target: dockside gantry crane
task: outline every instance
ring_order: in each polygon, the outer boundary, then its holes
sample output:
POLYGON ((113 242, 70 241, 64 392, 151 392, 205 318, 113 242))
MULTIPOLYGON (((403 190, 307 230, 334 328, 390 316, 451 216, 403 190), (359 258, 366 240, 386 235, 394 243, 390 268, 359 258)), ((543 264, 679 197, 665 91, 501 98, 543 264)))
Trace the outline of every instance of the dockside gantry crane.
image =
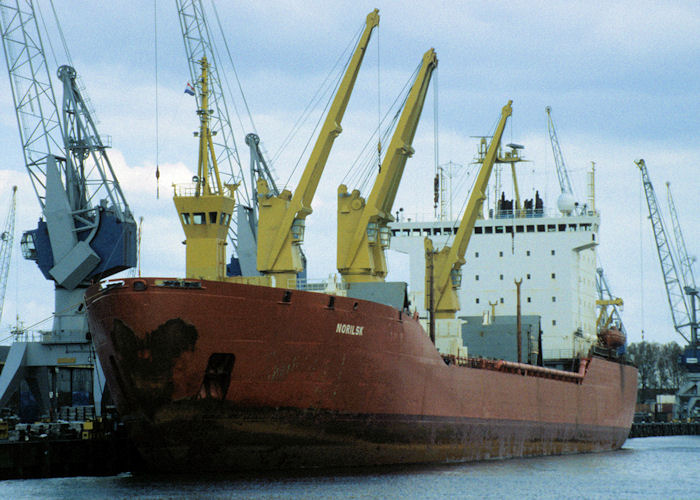
POLYGON ((278 195, 274 195, 266 179, 260 179, 257 184, 259 215, 258 226, 257 259, 258 270, 264 274, 274 278, 274 286, 288 288, 296 288, 297 273, 303 271, 302 258, 300 246, 303 241, 306 217, 312 212, 311 203, 335 139, 342 131, 341 122, 372 32, 379 22, 378 9, 367 15, 365 26, 342 79, 298 185, 293 195, 289 190, 285 189, 278 195))
POLYGON ((465 261, 464 256, 474 229, 475 222, 481 210, 489 180, 493 167, 496 162, 501 139, 508 119, 512 113, 512 101, 508 101, 507 105, 503 107, 500 119, 486 152, 478 175, 472 190, 452 245, 435 252, 430 238, 425 238, 426 260, 426 301, 425 306, 432 318, 441 319, 452 319, 460 308, 457 292, 461 283, 461 268, 465 261))
POLYGON ((432 74, 438 63, 434 50, 430 49, 423 56, 421 66, 404 104, 404 107, 369 197, 365 200, 357 189, 349 193, 346 185, 342 184, 338 189, 338 214, 337 267, 345 282, 371 282, 384 281, 387 271, 385 252, 389 245, 390 233, 388 224, 393 221, 392 208, 407 160, 414 152, 412 144, 420 117, 432 74))
MULTIPOLYGON (((43 214, 37 228, 24 233, 21 242, 23 257, 35 261, 46 278, 55 283, 55 300, 53 326, 46 342, 37 343, 15 342, 10 350, 5 368, 0 375, 0 407, 4 405, 29 368, 45 367, 49 370, 33 370, 42 392, 35 395, 43 411, 56 408, 56 389, 47 390, 56 385, 59 368, 83 369, 87 366, 99 367, 90 344, 86 314, 83 304, 85 288, 89 282, 132 267, 136 264, 136 225, 106 152, 108 145, 102 141, 76 82, 76 71, 70 66, 59 66, 57 74, 63 88, 62 107, 57 106, 34 4, 31 0, 1 0, 0 5, 0 27, 25 163, 43 214)), ((96 409, 99 413, 101 393, 100 377, 93 372, 93 389, 96 409)))
POLYGON ((13 186, 10 205, 3 230, 0 234, 0 321, 2 318, 3 309, 12 253, 12 249, 14 242, 15 215, 16 211, 16 198, 17 186, 13 186))
POLYGON ((700 345, 698 341, 697 300, 698 292, 696 288, 684 284, 679 275, 674 258, 671 243, 668 237, 655 194, 644 159, 635 161, 641 172, 649 213, 649 217, 654 235, 666 291, 675 330, 686 340, 687 344, 679 360, 680 364, 688 370, 688 383, 679 389, 677 395, 686 415, 690 416, 694 414, 696 406, 700 406, 700 345))

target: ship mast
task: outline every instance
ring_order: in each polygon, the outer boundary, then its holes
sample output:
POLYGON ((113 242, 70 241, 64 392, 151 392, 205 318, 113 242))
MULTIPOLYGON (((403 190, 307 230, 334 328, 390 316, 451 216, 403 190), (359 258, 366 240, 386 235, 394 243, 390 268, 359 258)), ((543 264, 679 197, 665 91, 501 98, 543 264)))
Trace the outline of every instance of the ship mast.
POLYGON ((200 98, 201 107, 197 110, 200 120, 199 140, 197 175, 193 177, 193 184, 174 185, 174 201, 186 238, 186 277, 191 278, 221 280, 225 278, 226 253, 225 249, 227 236, 235 203, 234 193, 238 185, 222 184, 220 177, 209 123, 212 111, 208 109, 208 63, 206 56, 201 59, 200 98))

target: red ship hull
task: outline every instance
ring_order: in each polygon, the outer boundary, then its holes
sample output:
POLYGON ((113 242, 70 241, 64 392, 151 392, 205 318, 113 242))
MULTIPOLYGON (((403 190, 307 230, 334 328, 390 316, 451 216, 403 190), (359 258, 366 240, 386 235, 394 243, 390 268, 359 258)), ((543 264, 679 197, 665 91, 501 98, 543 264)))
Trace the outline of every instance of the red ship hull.
POLYGON ((596 357, 582 361, 579 374, 513 364, 470 360, 469 366, 447 365, 416 319, 387 305, 318 293, 218 282, 138 278, 90 288, 87 295, 90 331, 115 401, 149 467, 158 470, 207 471, 441 462, 610 450, 619 448, 626 439, 632 422, 637 388, 637 370, 631 366, 596 357))

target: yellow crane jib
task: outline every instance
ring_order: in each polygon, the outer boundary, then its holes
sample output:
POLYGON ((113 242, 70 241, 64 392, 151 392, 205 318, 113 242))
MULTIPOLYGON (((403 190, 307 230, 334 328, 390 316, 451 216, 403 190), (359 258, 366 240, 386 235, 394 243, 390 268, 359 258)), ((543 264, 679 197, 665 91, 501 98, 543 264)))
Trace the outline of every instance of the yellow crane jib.
MULTIPOLYGON (((490 143, 473 188, 466 208, 452 246, 446 246, 431 256, 432 268, 430 274, 426 268, 426 309, 430 310, 431 298, 433 306, 433 312, 438 319, 453 318, 456 311, 460 309, 458 297, 456 292, 461 283, 461 267, 465 262, 464 257, 477 217, 481 210, 490 176, 497 159, 498 151, 507 120, 512 114, 512 100, 508 100, 507 105, 503 107, 500 119, 490 143)), ((426 252, 433 252, 431 243, 426 242, 426 252)))
POLYGON ((233 195, 239 184, 222 186, 213 146, 212 133, 209 127, 209 117, 211 113, 208 107, 208 64, 205 56, 200 62, 202 69, 200 84, 201 98, 201 108, 196 111, 200 118, 199 141, 199 149, 197 174, 191 184, 174 185, 174 201, 186 238, 186 277, 191 278, 221 280, 225 279, 226 251, 226 240, 235 203, 233 195))
POLYGON ((257 254, 258 270, 264 274, 274 276, 276 287, 296 288, 296 275, 303 269, 300 248, 304 234, 305 218, 312 212, 311 205, 313 198, 335 139, 342 131, 341 122, 351 94, 372 32, 379 22, 378 9, 367 15, 365 28, 352 55, 310 156, 298 186, 293 195, 289 190, 285 190, 277 196, 272 195, 265 179, 257 182, 259 210, 257 254))
POLYGON ((384 281, 387 271, 385 252, 389 245, 390 235, 388 224, 394 220, 391 212, 407 159, 415 153, 412 144, 425 100, 432 73, 438 62, 434 49, 430 48, 423 56, 421 67, 409 92, 401 115, 371 192, 367 200, 363 198, 358 190, 354 190, 349 195, 347 186, 341 185, 338 189, 338 225, 337 248, 337 267, 346 282, 359 282, 384 281))

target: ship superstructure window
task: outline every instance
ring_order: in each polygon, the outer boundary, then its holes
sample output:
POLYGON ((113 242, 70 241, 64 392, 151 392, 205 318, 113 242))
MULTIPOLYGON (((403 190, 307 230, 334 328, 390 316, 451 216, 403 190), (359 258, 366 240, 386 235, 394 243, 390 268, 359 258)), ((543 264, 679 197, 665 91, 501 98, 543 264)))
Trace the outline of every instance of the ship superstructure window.
POLYGON ((499 251, 499 257, 503 257, 503 252, 501 251, 499 251))
POLYGON ((545 226, 544 224, 541 224, 537 225, 537 232, 545 232, 545 226))
POLYGON ((201 225, 206 223, 206 219, 204 211, 199 213, 193 213, 193 223, 196 225, 201 225))
POLYGON ((556 279, 556 275, 555 273, 551 273, 551 277, 552 279, 556 279))
POLYGON ((551 250, 551 255, 554 256, 555 254, 555 250, 551 250))
POLYGON ((410 236, 411 231, 409 230, 411 229, 404 229, 403 231, 406 236, 410 236))
POLYGON ((506 233, 511 234, 515 231, 513 231, 513 226, 507 226, 505 227, 506 233))
POLYGON ((484 229, 486 234, 492 234, 493 232, 493 227, 491 226, 486 226, 484 229))
POLYGON ((530 256, 531 255, 531 251, 529 250, 526 251, 526 256, 530 256))
POLYGON ((528 273, 526 276, 526 277, 529 281, 531 278, 531 274, 528 273))
POLYGON ((575 224, 569 224, 569 230, 572 231, 576 231, 577 229, 577 225, 575 224))
POLYGON ((552 301, 553 303, 556 302, 556 297, 554 296, 552 296, 552 301))
POLYGON ((414 228, 413 231, 414 235, 418 235, 419 236, 421 235, 421 231, 420 228, 414 228))
POLYGON ((436 235, 440 235, 441 233, 441 228, 434 228, 433 230, 433 234, 436 235))
POLYGON ((217 218, 217 212, 209 212, 209 223, 212 224, 216 224, 217 218))
POLYGON ((475 281, 479 281, 479 275, 475 275, 475 281))
POLYGON ((480 301, 479 298, 476 298, 475 301, 476 304, 479 304, 480 301))
POLYGON ((188 213, 182 213, 181 216, 182 216, 182 220, 185 225, 189 225, 190 223, 190 214, 188 213))
POLYGON ((552 326, 556 326, 556 320, 552 320, 552 326))
POLYGON ((444 235, 445 234, 452 234, 452 228, 443 228, 444 235))
POLYGON ((502 234, 504 231, 503 226, 496 226, 495 229, 495 233, 500 234, 502 234))
POLYGON ((504 303, 504 299, 502 296, 500 299, 500 303, 503 304, 504 303))
POLYGON ((566 231, 566 224, 560 224, 558 225, 558 229, 561 233, 562 232, 566 231))
POLYGON ((475 258, 478 258, 479 256, 479 252, 475 252, 475 258))
POLYGON ((533 232, 535 232, 535 226, 533 225, 527 225, 527 227, 526 228, 528 233, 533 232))
POLYGON ((478 226, 474 228, 474 234, 482 234, 483 232, 483 228, 478 226))
POLYGON ((527 297, 527 302, 530 303, 531 303, 531 297, 527 297))
POLYGON ((500 280, 503 280, 504 279, 504 275, 502 274, 500 274, 500 280))
POLYGON ((556 230, 556 225, 554 224, 548 224, 547 228, 547 232, 555 232, 556 230))
POLYGON ((516 233, 523 233, 524 231, 524 226, 520 225, 517 225, 516 228, 516 233))

